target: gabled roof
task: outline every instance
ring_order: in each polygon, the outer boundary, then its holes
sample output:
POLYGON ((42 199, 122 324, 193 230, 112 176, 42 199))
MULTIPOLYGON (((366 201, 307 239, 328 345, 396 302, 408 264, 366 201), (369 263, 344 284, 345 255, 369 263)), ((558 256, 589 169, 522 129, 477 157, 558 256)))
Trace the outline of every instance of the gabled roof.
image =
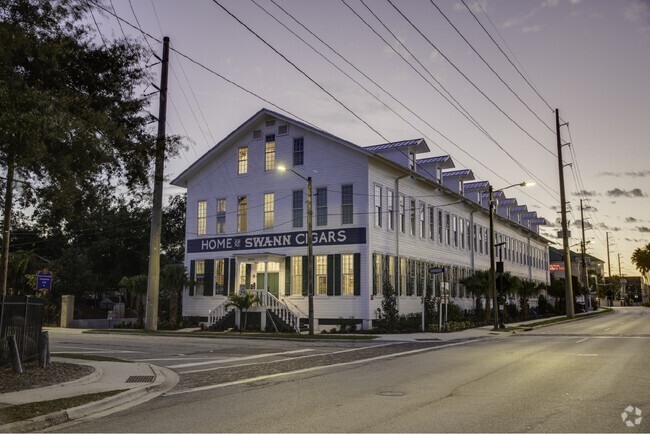
POLYGON ((428 164, 441 163, 449 161, 452 158, 448 155, 442 155, 444 156, 439 156, 420 159, 416 160, 417 164, 428 164))
POLYGON ((364 149, 364 148, 322 130, 312 125, 288 117, 280 113, 264 108, 262 108, 256 113, 244 122, 192 164, 172 181, 171 184, 182 187, 187 187, 188 179, 195 173, 209 163, 213 156, 217 153, 242 132, 259 121, 265 116, 271 116, 289 124, 296 125, 311 132, 327 138, 338 143, 369 155, 373 155, 364 149))
MULTIPOLYGON (((495 191, 493 191, 493 196, 495 199, 499 199, 500 198, 505 195, 504 194, 503 191, 499 190, 495 191)), ((482 194, 483 199, 484 198, 488 198, 489 197, 489 193, 486 192, 482 194)))
POLYGON ((541 225, 547 225, 548 223, 546 219, 544 218, 534 218, 530 220, 531 225, 532 224, 541 225))
POLYGON ((498 205, 500 206, 503 205, 512 205, 516 203, 516 199, 514 198, 508 198, 500 200, 499 201, 498 205))
POLYGON ((386 143, 382 144, 367 146, 362 149, 375 153, 386 150, 393 149, 400 149, 406 147, 416 146, 416 152, 420 153, 431 152, 423 138, 407 140, 402 141, 386 143))
POLYGON ((538 217, 537 216, 537 212, 535 211, 531 211, 533 212, 530 212, 522 214, 521 215, 520 217, 525 219, 527 218, 529 219, 538 217))
POLYGON ((510 208, 510 213, 525 212, 527 212, 527 206, 525 205, 519 205, 510 208))
POLYGON ((486 188, 489 184, 489 182, 487 181, 475 181, 477 182, 464 183, 463 189, 467 192, 473 190, 486 188))

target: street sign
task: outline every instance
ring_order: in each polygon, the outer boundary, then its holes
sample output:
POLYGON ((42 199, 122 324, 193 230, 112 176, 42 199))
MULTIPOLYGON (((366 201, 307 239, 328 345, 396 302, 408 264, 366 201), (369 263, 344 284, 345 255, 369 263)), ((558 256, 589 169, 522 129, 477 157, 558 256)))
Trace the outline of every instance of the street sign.
POLYGON ((37 291, 50 291, 52 283, 52 275, 46 268, 42 271, 38 272, 37 277, 37 291))

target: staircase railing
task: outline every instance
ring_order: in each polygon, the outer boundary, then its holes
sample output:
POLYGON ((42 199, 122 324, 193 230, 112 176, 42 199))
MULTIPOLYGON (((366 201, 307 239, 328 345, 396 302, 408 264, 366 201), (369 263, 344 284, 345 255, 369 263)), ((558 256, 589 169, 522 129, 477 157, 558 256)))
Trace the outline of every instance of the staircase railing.
MULTIPOLYGON (((245 292, 254 293, 259 299, 259 305, 264 307, 272 312, 294 330, 300 334, 300 315, 291 310, 288 306, 268 291, 264 290, 248 290, 245 292)), ((236 307, 226 305, 230 299, 228 296, 224 302, 208 312, 208 327, 215 325, 220 321, 236 307)))

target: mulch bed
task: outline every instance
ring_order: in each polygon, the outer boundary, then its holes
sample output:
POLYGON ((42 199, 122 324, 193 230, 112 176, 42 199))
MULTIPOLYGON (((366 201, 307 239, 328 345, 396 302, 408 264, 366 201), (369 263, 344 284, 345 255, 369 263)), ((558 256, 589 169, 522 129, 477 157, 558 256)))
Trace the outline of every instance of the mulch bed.
POLYGON ((49 386, 74 380, 90 374, 94 371, 93 367, 84 365, 58 362, 53 362, 45 368, 40 368, 37 361, 31 361, 23 363, 23 374, 14 373, 10 365, 0 369, 0 393, 5 393, 36 388, 49 386))

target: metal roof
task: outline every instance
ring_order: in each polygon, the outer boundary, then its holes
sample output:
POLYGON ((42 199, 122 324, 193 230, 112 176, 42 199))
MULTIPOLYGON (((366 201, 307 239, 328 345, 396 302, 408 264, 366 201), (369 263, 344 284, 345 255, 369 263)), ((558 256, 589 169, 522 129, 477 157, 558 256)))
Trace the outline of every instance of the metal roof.
POLYGON ((511 205, 517 202, 515 198, 507 198, 499 201, 499 205, 511 205))
POLYGON ((416 146, 421 144, 424 140, 421 138, 417 139, 386 143, 382 144, 367 146, 363 148, 368 151, 375 152, 390 149, 395 149, 405 147, 416 146))
POLYGON ((537 213, 538 212, 535 211, 531 212, 525 213, 520 216, 522 218, 529 218, 527 219, 535 218, 537 217, 537 213))
POLYGON ((547 225, 547 222, 545 218, 533 218, 535 219, 531 219, 530 222, 532 224, 543 225, 547 225))
POLYGON ((516 212, 526 212, 527 210, 527 206, 525 205, 519 205, 511 208, 510 207, 510 211, 511 213, 516 212))
POLYGON ((451 171, 443 172, 442 174, 443 178, 446 177, 459 176, 463 176, 472 175, 473 177, 472 171, 469 169, 464 169, 460 170, 451 171))
POLYGON ((490 182, 486 181, 479 181, 475 182, 465 183, 463 187, 465 191, 469 191, 471 190, 484 188, 488 186, 490 182))
POLYGON ((423 164, 429 164, 445 162, 449 160, 451 156, 447 155, 443 155, 445 156, 439 156, 427 158, 419 159, 416 160, 416 163, 420 165, 423 164))

